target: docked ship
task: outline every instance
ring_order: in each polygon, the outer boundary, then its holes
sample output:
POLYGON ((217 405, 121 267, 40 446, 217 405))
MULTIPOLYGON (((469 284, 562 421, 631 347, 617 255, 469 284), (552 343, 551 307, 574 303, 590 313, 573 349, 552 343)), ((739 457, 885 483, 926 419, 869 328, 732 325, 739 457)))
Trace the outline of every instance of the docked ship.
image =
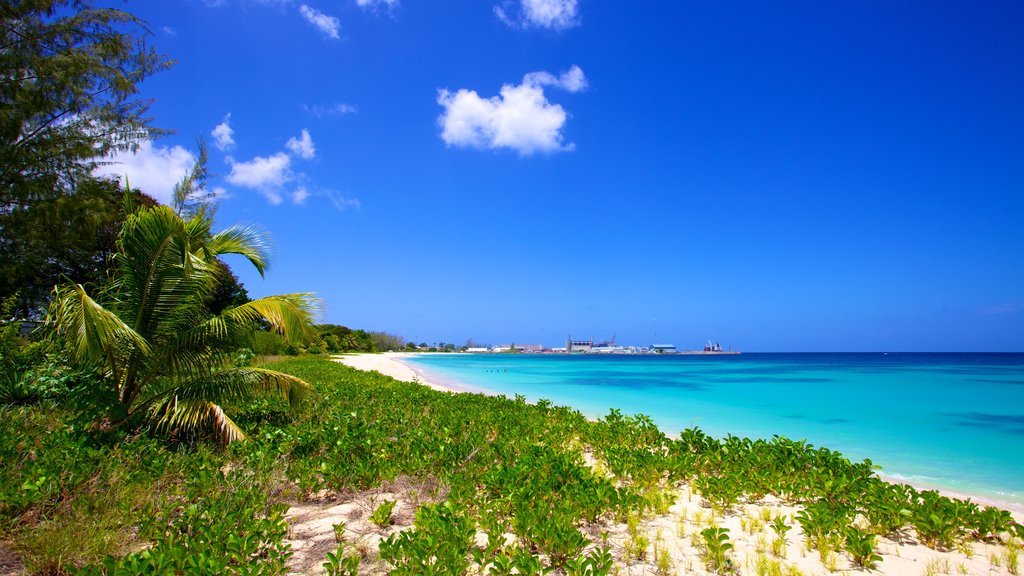
POLYGON ((686 351, 681 354, 712 355, 738 355, 742 352, 724 349, 719 343, 712 344, 711 340, 709 339, 703 349, 699 351, 686 351))

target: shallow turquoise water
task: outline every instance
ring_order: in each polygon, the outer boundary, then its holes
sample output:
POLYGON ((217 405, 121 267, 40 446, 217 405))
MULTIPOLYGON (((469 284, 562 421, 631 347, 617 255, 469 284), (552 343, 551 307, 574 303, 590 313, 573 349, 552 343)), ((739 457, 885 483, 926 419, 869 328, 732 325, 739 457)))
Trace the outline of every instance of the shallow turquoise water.
POLYGON ((741 356, 453 355, 420 355, 407 360, 430 379, 510 396, 521 394, 531 401, 545 398, 556 404, 571 406, 592 417, 604 416, 612 408, 649 415, 666 433, 673 434, 694 425, 719 438, 727 434, 769 438, 776 433, 840 451, 853 460, 868 458, 882 467, 882 474, 925 485, 1014 504, 1024 504, 1024 354, 745 354, 741 356))

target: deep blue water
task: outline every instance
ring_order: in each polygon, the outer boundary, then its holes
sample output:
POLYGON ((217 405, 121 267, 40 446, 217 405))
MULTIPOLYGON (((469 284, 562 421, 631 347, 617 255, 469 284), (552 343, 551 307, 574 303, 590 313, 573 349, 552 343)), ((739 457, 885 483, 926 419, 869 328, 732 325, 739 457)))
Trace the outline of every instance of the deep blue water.
POLYGON ((733 435, 766 438, 779 434, 838 450, 853 460, 868 458, 882 467, 882 474, 921 484, 1020 505, 1024 502, 1024 354, 878 354, 745 354, 740 356, 496 355, 421 355, 406 360, 427 378, 509 396, 522 393, 528 400, 548 399, 556 404, 571 406, 592 417, 605 416, 611 408, 649 415, 666 433, 673 434, 694 425, 715 436, 733 435))

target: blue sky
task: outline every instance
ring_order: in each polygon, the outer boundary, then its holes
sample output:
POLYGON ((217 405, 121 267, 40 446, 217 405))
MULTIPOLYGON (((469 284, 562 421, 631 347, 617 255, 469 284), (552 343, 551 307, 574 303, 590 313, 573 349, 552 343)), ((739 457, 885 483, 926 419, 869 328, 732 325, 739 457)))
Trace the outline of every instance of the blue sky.
POLYGON ((148 20, 154 45, 179 63, 141 85, 157 126, 175 130, 109 169, 161 199, 189 163, 199 136, 210 145, 211 188, 222 194, 218 224, 251 223, 264 227, 274 239, 274 262, 264 280, 240 262, 233 265, 252 296, 312 290, 326 301, 325 322, 396 333, 415 341, 561 344, 568 335, 638 344, 665 342, 692 349, 710 338, 744 351, 1022 351, 1024 346, 1024 4, 1018 2, 600 2, 589 0, 183 0, 113 3, 148 20))

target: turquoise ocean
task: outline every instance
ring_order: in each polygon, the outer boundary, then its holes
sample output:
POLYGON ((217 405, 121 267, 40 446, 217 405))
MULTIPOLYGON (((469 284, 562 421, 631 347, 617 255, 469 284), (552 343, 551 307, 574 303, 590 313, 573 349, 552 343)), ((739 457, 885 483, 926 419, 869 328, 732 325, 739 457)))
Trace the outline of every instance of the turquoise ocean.
POLYGON ((870 459, 887 478, 1001 502, 1020 510, 1024 505, 1024 354, 877 354, 745 354, 736 356, 662 355, 478 355, 456 354, 421 355, 403 359, 428 380, 465 389, 508 396, 523 395, 530 401, 542 399, 574 408, 591 417, 602 417, 614 408, 628 414, 647 414, 670 436, 693 425, 718 438, 728 434, 765 439, 777 434, 838 450, 852 460, 870 459))

